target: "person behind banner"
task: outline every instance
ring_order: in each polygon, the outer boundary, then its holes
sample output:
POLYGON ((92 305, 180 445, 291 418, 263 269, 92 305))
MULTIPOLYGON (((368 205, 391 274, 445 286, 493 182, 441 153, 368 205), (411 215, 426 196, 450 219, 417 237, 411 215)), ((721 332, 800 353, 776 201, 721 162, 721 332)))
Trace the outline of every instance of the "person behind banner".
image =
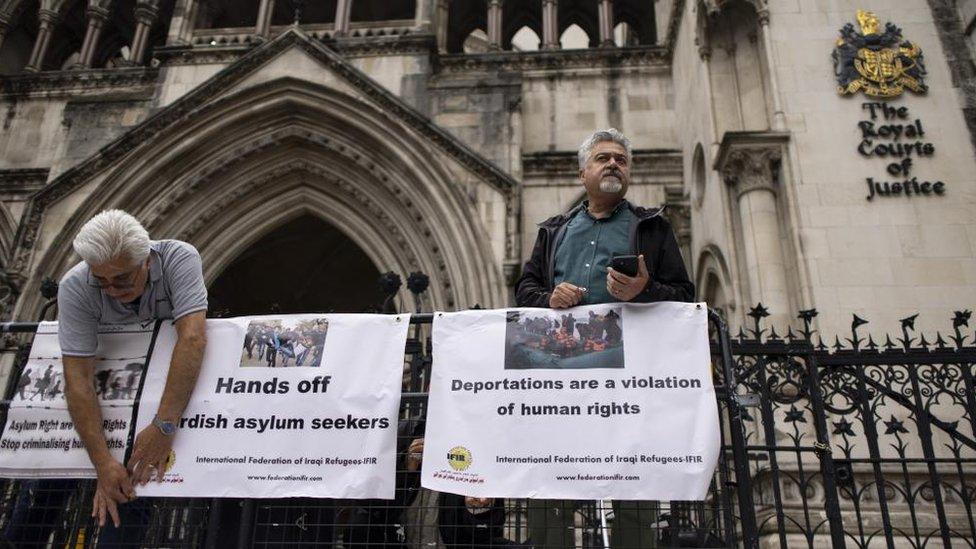
POLYGON ((447 549, 484 549, 502 547, 526 549, 533 546, 528 543, 521 544, 506 538, 504 534, 507 513, 503 499, 481 498, 445 493, 440 494, 437 522, 442 542, 447 549))
MULTIPOLYGON (((145 508, 133 509, 131 503, 136 497, 134 486, 156 479, 161 482, 180 418, 196 383, 206 344, 205 314, 208 304, 200 255, 191 244, 175 240, 150 240, 148 233, 134 217, 120 210, 107 210, 96 215, 81 228, 73 242, 74 249, 83 260, 67 272, 60 282, 58 296, 59 340, 62 352, 69 412, 98 475, 92 514, 100 524, 99 546, 108 546, 121 541, 123 523, 145 521, 147 513, 145 508), (95 367, 98 325, 145 322, 158 319, 173 319, 177 338, 161 400, 151 424, 136 435, 128 463, 123 465, 110 453, 102 427, 102 416, 95 390, 95 367)), ((130 524, 127 543, 138 544, 148 524, 130 524)), ((110 388, 117 393, 114 382, 110 388)))
MULTIPOLYGON (((630 141, 615 128, 594 132, 583 141, 578 151, 579 179, 586 192, 586 199, 568 212, 551 217, 541 223, 533 251, 516 286, 517 306, 563 309, 579 305, 621 302, 693 301, 695 288, 687 273, 672 227, 663 215, 664 208, 644 208, 630 203, 624 198, 630 184, 632 154, 630 141), (614 256, 638 256, 637 272, 629 276, 610 267, 614 256)), ((528 503, 529 535, 538 549, 573 547, 573 504, 564 501, 542 500, 528 503)), ((615 522, 611 544, 616 549, 656 546, 656 539, 652 526, 656 521, 656 505, 650 502, 614 502, 615 522)), ((605 330, 607 340, 618 341, 621 335, 615 319, 599 319, 591 311, 589 325, 576 324, 581 339, 601 340, 605 330)))
POLYGON ((351 510, 344 536, 345 546, 363 549, 406 549, 410 546, 406 537, 405 513, 415 500, 420 490, 420 469, 422 462, 425 422, 421 420, 411 419, 401 419, 398 424, 395 493, 393 500, 368 499, 358 501, 356 506, 351 510))

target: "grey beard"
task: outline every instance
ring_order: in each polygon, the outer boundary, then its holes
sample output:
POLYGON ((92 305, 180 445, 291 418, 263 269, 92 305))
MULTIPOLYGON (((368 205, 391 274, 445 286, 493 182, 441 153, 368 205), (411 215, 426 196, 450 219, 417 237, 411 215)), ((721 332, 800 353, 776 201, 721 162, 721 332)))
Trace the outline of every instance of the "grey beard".
POLYGON ((617 178, 612 176, 603 179, 600 183, 599 188, 602 192, 615 194, 620 192, 622 190, 623 186, 622 182, 617 178))

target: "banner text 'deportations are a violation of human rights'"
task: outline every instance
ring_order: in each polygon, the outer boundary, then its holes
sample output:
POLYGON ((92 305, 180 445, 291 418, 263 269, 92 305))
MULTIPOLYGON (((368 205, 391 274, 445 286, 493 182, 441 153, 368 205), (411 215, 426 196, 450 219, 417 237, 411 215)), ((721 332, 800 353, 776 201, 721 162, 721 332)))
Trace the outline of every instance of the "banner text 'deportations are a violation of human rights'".
POLYGON ((562 310, 522 309, 435 314, 433 329, 433 364, 422 479, 424 488, 481 497, 661 500, 696 500, 705 497, 714 470, 720 445, 717 405, 710 370, 706 309, 703 304, 661 303, 649 305, 607 304, 562 310))

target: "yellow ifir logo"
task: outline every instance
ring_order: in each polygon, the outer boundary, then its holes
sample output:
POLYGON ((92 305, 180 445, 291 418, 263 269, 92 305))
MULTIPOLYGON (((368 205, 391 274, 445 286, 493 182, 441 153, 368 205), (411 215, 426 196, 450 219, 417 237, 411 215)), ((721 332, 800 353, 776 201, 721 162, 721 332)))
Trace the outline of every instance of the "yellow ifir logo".
POLYGON ((471 452, 463 446, 457 446, 449 450, 447 457, 448 462, 453 469, 457 471, 463 471, 470 467, 473 460, 471 452))
POLYGON ((175 464, 176 458, 175 451, 171 450, 171 451, 166 461, 164 468, 164 472, 169 472, 175 464))

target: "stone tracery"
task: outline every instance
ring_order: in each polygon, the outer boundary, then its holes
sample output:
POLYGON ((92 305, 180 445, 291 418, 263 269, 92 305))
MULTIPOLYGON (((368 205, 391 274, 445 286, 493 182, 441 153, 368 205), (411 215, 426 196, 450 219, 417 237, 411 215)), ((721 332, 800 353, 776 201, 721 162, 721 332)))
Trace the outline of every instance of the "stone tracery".
MULTIPOLYGON (((193 114, 192 123, 164 126, 145 135, 162 155, 119 155, 113 168, 111 154, 104 157, 106 165, 73 175, 76 185, 106 169, 108 174, 68 225, 103 207, 126 207, 143 217, 150 229, 214 244, 200 247, 216 270, 234 257, 220 255, 238 242, 253 240, 261 230, 231 223, 221 236, 212 234, 213 219, 239 220, 248 209, 238 209, 238 215, 227 214, 249 201, 265 206, 278 202, 272 188, 288 194, 286 213, 264 209, 264 216, 282 222, 303 212, 345 220, 344 227, 376 264, 407 271, 422 269, 434 278, 432 301, 446 307, 499 302, 501 268, 487 248, 488 236, 477 234, 472 200, 455 182, 451 170, 471 170, 474 166, 460 151, 439 161, 426 150, 454 146, 446 136, 433 140, 435 144, 421 144, 402 132, 390 135, 391 109, 382 112, 350 100, 348 96, 293 79, 283 79, 214 101, 193 114), (429 225, 449 221, 450 231, 429 225), (292 178, 292 186, 282 186, 281 177, 292 178), (259 174, 276 185, 261 185, 259 174), (455 169, 447 165, 461 159, 455 169)), ((66 243, 54 243, 41 260, 41 270, 64 270, 71 257, 66 243)), ((49 192, 42 193, 29 215, 39 223, 41 213, 67 191, 49 192)), ((27 261, 35 240, 32 234, 22 234, 17 262, 27 261)), ((486 176, 492 186, 492 170, 482 166, 469 173, 472 180, 486 176)), ((502 185, 495 192, 503 205, 514 197, 502 185)), ((137 139, 133 151, 146 146, 137 139)))

